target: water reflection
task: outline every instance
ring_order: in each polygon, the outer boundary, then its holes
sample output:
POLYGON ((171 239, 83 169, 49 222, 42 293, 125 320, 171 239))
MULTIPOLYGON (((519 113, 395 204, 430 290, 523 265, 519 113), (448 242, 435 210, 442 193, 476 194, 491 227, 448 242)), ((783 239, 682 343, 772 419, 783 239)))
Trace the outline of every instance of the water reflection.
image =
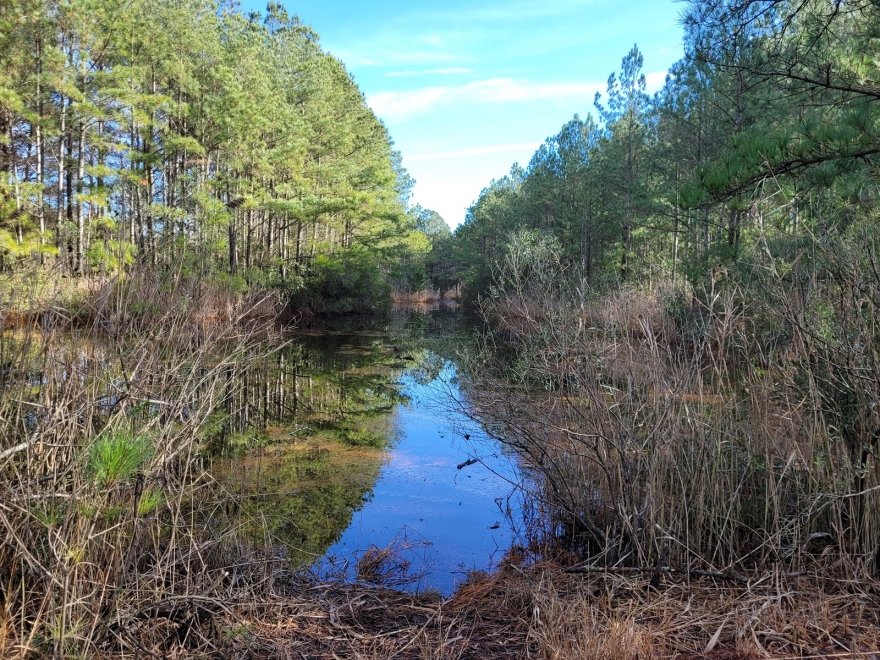
POLYGON ((439 372, 426 379, 412 373, 405 373, 399 381, 409 401, 395 409, 395 426, 398 438, 375 486, 371 500, 354 515, 352 523, 328 552, 320 568, 327 572, 342 563, 350 577, 357 573, 356 561, 371 545, 380 548, 392 547, 408 565, 402 575, 391 578, 415 578, 408 585, 416 589, 428 587, 448 594, 468 570, 488 568, 506 552, 516 538, 513 513, 520 510, 519 491, 511 486, 518 481, 517 463, 464 414, 454 363, 443 360, 439 372))
POLYGON ((521 499, 512 485, 520 481, 516 462, 467 415, 467 403, 456 383, 455 349, 461 344, 467 324, 459 314, 443 310, 397 313, 384 324, 367 328, 304 328, 289 344, 253 369, 231 374, 224 409, 217 414, 215 441, 228 457, 214 467, 235 498, 241 528, 256 541, 268 534, 270 543, 302 564, 312 563, 318 573, 355 577, 360 559, 360 578, 382 578, 414 590, 432 588, 448 594, 467 570, 491 568, 516 539, 521 499), (381 559, 381 566, 371 565, 370 559, 381 559))

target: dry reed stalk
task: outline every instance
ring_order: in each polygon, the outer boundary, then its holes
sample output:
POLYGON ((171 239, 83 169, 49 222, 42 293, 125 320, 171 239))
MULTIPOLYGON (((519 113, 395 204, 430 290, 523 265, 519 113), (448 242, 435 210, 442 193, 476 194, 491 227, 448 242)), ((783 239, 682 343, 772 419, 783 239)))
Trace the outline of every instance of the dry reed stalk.
POLYGON ((201 464, 198 447, 200 427, 222 398, 225 367, 248 360, 264 350, 258 340, 268 326, 257 327, 252 309, 236 301, 206 322, 201 312, 219 301, 216 293, 205 290, 201 296, 183 281, 161 292, 137 273, 125 281, 102 283, 82 300, 78 313, 52 300, 40 314, 25 314, 26 323, 15 332, 0 335, 0 417, 5 427, 0 452, 0 587, 3 602, 1 646, 5 657, 36 655, 94 655, 113 650, 137 654, 160 654, 166 645, 209 650, 216 641, 202 638, 202 630, 223 608, 222 594, 229 581, 229 566, 239 549, 205 533, 203 512, 214 490, 201 464))
POLYGON ((841 594, 840 585, 801 577, 767 580, 746 586, 704 579, 666 579, 655 588, 648 577, 607 573, 572 577, 553 563, 539 562, 531 565, 509 564, 496 575, 475 575, 451 599, 444 601, 432 595, 416 596, 366 586, 299 584, 283 595, 230 608, 235 613, 220 612, 216 624, 232 636, 227 652, 241 656, 381 658, 627 658, 784 658, 839 657, 871 658, 880 643, 880 607, 871 591, 856 588, 841 594))
POLYGON ((710 294, 711 306, 696 309, 698 335, 676 330, 657 298, 642 292, 616 293, 591 303, 569 304, 564 309, 583 309, 578 315, 559 310, 559 293, 541 289, 536 293, 516 292, 489 302, 486 315, 501 322, 499 335, 516 348, 515 361, 496 361, 497 344, 473 370, 472 397, 479 419, 487 421, 526 456, 544 482, 543 497, 580 551, 599 565, 667 566, 723 572, 732 567, 753 569, 781 564, 792 570, 841 570, 863 576, 876 568, 877 557, 869 553, 880 544, 878 472, 854 461, 851 443, 837 442, 819 391, 802 385, 804 359, 794 370, 791 356, 763 356, 764 366, 757 368, 748 356, 754 343, 738 291, 710 294), (519 377, 511 383, 510 370, 519 377))

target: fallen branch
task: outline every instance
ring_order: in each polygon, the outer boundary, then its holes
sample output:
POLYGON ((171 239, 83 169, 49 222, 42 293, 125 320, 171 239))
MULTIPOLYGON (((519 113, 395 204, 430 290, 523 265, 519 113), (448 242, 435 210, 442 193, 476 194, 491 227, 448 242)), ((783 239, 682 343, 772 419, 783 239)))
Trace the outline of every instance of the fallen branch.
POLYGON ((39 436, 39 432, 34 432, 28 439, 1 452, 0 453, 0 461, 4 460, 9 457, 21 451, 28 449, 31 445, 35 443, 39 436))

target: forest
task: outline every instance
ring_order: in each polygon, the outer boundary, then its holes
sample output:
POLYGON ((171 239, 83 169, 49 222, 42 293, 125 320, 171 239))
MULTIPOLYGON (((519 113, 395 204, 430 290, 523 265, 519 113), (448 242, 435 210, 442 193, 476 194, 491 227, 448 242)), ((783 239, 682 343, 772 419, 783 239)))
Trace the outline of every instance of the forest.
POLYGON ((503 258, 505 239, 523 228, 556 242, 558 259, 594 287, 665 278, 699 286, 712 277, 748 277, 764 258, 793 264, 811 241, 830 248, 852 240, 863 246, 870 237, 877 192, 878 115, 877 12, 876 3, 690 2, 684 15, 686 57, 671 67, 664 88, 652 97, 647 94, 642 55, 636 45, 622 60, 620 71, 610 75, 606 93, 595 97, 595 115, 575 116, 541 146, 525 169, 514 165, 509 174, 488 184, 456 234, 462 280, 475 292, 486 290, 491 280, 491 265, 503 258))
POLYGON ((431 244, 406 208, 411 182, 383 124, 372 113, 342 63, 320 47, 317 34, 277 3, 270 3, 265 15, 244 15, 232 6, 213 2, 133 2, 121 10, 118 1, 99 2, 5 2, 0 17, 0 52, 3 60, 0 159, 2 268, 7 272, 38 261, 65 276, 106 275, 137 267, 178 272, 181 277, 211 280, 241 292, 250 287, 272 288, 301 296, 304 307, 333 303, 338 312, 380 307, 391 287, 406 288, 421 275, 420 265, 431 244))
MULTIPOLYGON (((873 0, 688 0, 680 4, 684 57, 669 68, 662 90, 649 94, 639 45, 623 55, 605 90, 542 143, 529 162, 488 183, 454 232, 437 212, 412 203, 413 182, 391 137, 340 59, 325 50, 313 28, 275 1, 259 14, 221 0, 0 0, 0 637, 3 657, 534 657, 545 658, 744 657, 872 657, 880 648, 880 232, 880 4, 873 0), (535 521, 492 570, 472 570, 451 596, 393 589, 391 581, 324 582, 302 572, 304 557, 319 557, 366 502, 392 448, 402 372, 429 381, 455 353, 460 411, 515 453, 535 521), (440 349, 428 312, 413 329, 375 330, 394 305, 448 301, 467 310, 470 335, 440 349), (297 498, 265 499, 261 479, 228 487, 214 460, 233 474, 269 447, 297 498), (355 323, 357 343, 319 325, 331 318, 355 323), (278 537, 303 539, 298 550, 278 551, 278 537)), ((387 549, 372 548, 358 560, 357 574, 385 575, 404 564, 387 549)))

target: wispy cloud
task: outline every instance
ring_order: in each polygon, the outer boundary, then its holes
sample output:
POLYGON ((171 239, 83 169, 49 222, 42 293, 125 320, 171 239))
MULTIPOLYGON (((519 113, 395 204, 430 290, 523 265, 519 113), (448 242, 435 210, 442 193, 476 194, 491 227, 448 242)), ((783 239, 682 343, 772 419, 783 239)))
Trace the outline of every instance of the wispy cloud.
POLYGON ((334 53, 344 61, 361 62, 368 60, 375 66, 402 67, 450 67, 459 66, 469 58, 468 48, 479 36, 480 32, 471 27, 465 30, 447 29, 441 32, 425 32, 425 26, 431 23, 420 14, 400 19, 399 24, 386 26, 372 33, 354 35, 341 47, 332 49, 334 53))
POLYGON ((385 77, 394 78, 409 78, 427 76, 442 76, 461 75, 473 73, 473 69, 466 67, 443 67, 415 70, 407 70, 393 71, 385 73, 385 77))
POLYGON ((507 78, 493 78, 452 86, 432 86, 409 90, 374 93, 368 97, 368 103, 379 116, 392 119, 405 119, 443 105, 470 103, 487 104, 503 104, 542 101, 562 101, 591 100, 596 92, 604 89, 605 84, 596 82, 540 82, 507 78))
POLYGON ((377 115, 384 118, 404 119, 427 111, 441 103, 448 102, 450 88, 437 86, 404 91, 376 93, 368 96, 367 102, 377 115))
POLYGON ((518 143, 491 145, 455 150, 425 153, 412 155, 406 157, 407 162, 417 162, 443 160, 511 153, 528 152, 536 150, 539 144, 532 142, 525 142, 523 143, 518 143))
POLYGON ((486 0, 469 6, 447 5, 443 3, 412 3, 376 29, 365 32, 353 32, 332 51, 343 60, 367 66, 399 67, 403 66, 448 67, 470 63, 483 58, 487 47, 501 54, 520 52, 521 46, 516 39, 505 39, 504 34, 530 34, 529 52, 556 50, 563 41, 580 43, 589 38, 591 23, 584 23, 584 16, 595 9, 613 4, 613 0, 486 0))

